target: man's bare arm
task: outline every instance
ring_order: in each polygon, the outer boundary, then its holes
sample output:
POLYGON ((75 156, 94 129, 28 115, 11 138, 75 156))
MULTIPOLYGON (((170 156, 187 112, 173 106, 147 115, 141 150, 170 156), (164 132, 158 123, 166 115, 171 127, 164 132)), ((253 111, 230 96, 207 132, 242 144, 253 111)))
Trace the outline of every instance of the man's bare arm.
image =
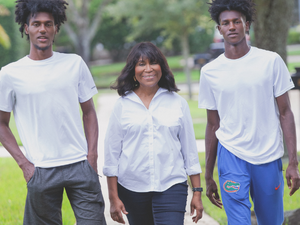
POLYGON ((296 141, 296 132, 294 118, 293 114, 291 110, 290 102, 289 97, 287 91, 286 93, 276 98, 277 103, 280 115, 280 121, 283 133, 287 148, 289 159, 289 163, 288 167, 286 171, 286 177, 288 186, 291 190, 290 192, 290 196, 294 194, 294 192, 298 190, 300 186, 300 178, 298 166, 297 150, 296 141))
POLYGON ((22 169, 25 180, 26 180, 27 183, 33 175, 35 170, 34 165, 30 162, 28 160, 24 155, 20 149, 13 134, 12 133, 9 127, 10 116, 10 112, 8 112, 0 111, 0 141, 2 144, 15 160, 21 169, 22 169))

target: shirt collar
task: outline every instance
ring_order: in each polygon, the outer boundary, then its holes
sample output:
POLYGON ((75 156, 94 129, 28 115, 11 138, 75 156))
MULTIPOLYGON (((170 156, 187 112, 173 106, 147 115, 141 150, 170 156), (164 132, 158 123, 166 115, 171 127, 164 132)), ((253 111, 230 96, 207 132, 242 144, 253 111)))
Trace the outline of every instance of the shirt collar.
MULTIPOLYGON (((133 101, 140 102, 140 100, 138 96, 133 92, 135 91, 128 91, 124 94, 127 94, 123 97, 126 98, 127 98, 133 101)), ((161 94, 168 91, 167 89, 160 87, 155 94, 153 98, 153 99, 160 95, 161 94)))

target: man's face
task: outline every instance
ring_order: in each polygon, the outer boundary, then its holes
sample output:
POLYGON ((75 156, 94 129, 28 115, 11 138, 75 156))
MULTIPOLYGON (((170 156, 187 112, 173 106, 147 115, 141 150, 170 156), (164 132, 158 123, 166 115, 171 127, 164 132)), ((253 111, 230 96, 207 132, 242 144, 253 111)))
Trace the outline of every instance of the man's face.
POLYGON ((226 10, 221 13, 219 17, 220 25, 218 25, 218 29, 221 35, 223 35, 224 40, 225 44, 226 42, 231 45, 237 45, 242 42, 245 41, 246 32, 249 31, 249 24, 248 20, 246 23, 245 15, 244 17, 240 12, 232 10, 226 10))
POLYGON ((29 36, 30 41, 31 45, 31 50, 39 50, 44 51, 51 50, 52 52, 52 46, 54 39, 55 36, 57 32, 57 27, 55 24, 54 19, 51 13, 45 12, 39 12, 29 19, 29 23, 25 25, 25 31, 29 36))

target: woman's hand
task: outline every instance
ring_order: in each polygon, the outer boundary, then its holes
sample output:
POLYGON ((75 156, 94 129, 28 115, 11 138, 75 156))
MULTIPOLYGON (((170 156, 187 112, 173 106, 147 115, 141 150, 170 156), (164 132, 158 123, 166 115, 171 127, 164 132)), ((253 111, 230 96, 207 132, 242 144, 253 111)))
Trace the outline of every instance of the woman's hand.
POLYGON ((196 215, 192 218, 193 220, 193 222, 197 223, 199 219, 200 220, 202 218, 203 208, 201 197, 201 192, 197 192, 199 191, 195 192, 194 191, 190 206, 191 208, 191 216, 193 215, 195 210, 196 210, 196 215))
POLYGON ((125 222, 123 218, 122 213, 124 214, 128 214, 122 201, 118 198, 114 200, 110 200, 110 210, 111 218, 115 221, 120 223, 125 224, 125 222))

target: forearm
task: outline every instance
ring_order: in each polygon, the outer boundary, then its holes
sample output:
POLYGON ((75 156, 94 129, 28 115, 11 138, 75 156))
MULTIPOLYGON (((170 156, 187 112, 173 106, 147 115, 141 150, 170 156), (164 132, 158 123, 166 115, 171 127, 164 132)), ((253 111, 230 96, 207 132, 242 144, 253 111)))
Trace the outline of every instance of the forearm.
POLYGON ((297 153, 296 138, 296 132, 294 118, 293 114, 291 110, 288 110, 284 115, 280 115, 280 121, 283 133, 283 134, 287 149, 289 158, 289 164, 298 165, 297 153))
POLYGON ((200 174, 194 174, 196 175, 191 175, 189 176, 191 181, 192 187, 201 187, 201 185, 200 174))
POLYGON ((0 141, 5 148, 11 155, 15 160, 19 166, 21 168, 28 163, 30 163, 23 153, 20 149, 15 138, 10 129, 7 125, 1 124, 0 125, 0 141))
POLYGON ((84 129, 88 147, 88 155, 92 155, 97 158, 98 154, 97 152, 98 138, 98 123, 96 113, 95 111, 91 111, 91 112, 84 114, 83 117, 84 129))
POLYGON ((107 177, 107 182, 108 186, 109 196, 110 201, 112 201, 118 198, 119 198, 118 195, 118 191, 117 184, 118 178, 116 177, 107 177))
POLYGON ((213 178, 213 173, 216 160, 217 156, 217 151, 218 141, 216 136, 215 133, 218 128, 218 126, 210 125, 208 124, 206 128, 205 147, 206 164, 206 168, 205 179, 208 179, 213 178))

